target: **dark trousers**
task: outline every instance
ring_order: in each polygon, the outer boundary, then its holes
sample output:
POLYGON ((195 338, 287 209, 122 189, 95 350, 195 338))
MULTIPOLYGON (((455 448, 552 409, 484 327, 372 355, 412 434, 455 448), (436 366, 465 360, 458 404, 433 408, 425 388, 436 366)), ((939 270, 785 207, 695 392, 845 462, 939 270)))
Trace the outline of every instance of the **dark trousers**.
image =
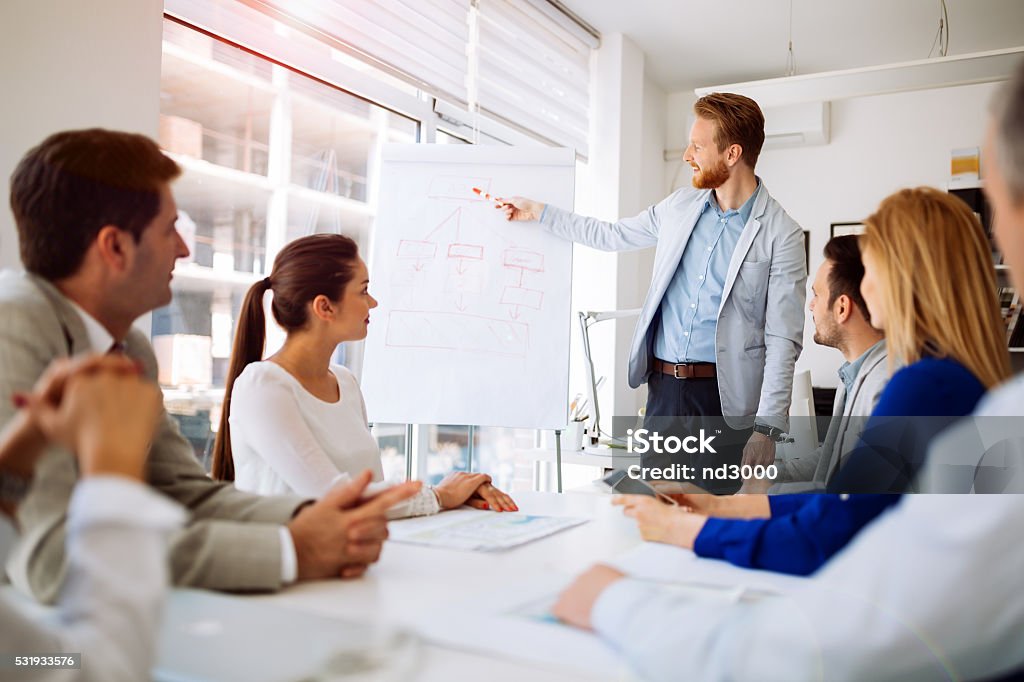
POLYGON ((713 445, 715 452, 642 455, 642 466, 666 467, 672 464, 684 464, 694 467, 695 478, 690 481, 706 490, 719 494, 735 493, 743 483, 739 478, 716 479, 706 469, 716 470, 723 464, 741 464, 743 449, 753 429, 734 430, 727 425, 723 417, 717 378, 697 379, 677 379, 659 372, 652 374, 648 380, 648 394, 644 423, 645 428, 662 436, 674 436, 681 438, 700 434, 702 429, 706 436, 714 435, 713 445))

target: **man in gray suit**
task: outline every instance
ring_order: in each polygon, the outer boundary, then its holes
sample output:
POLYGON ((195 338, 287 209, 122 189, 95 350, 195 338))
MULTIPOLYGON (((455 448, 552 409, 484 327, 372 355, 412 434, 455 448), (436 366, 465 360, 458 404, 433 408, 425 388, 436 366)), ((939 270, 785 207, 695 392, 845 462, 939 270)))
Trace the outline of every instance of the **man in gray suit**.
POLYGON ((648 383, 645 428, 661 431, 668 418, 684 417, 685 429, 713 429, 724 421, 724 432, 715 444, 731 438, 743 446, 743 463, 769 465, 775 460, 775 445, 787 428, 795 362, 802 348, 806 271, 803 231, 771 196, 754 170, 764 139, 764 116, 755 101, 737 94, 715 93, 699 99, 694 106, 696 117, 684 158, 694 169, 693 188, 682 188, 635 217, 608 223, 520 197, 498 199, 509 220, 537 221, 551 233, 594 248, 619 251, 656 246, 653 278, 632 339, 628 378, 631 388, 648 383))
POLYGON ((780 478, 768 492, 777 493, 823 491, 844 455, 854 447, 888 380, 887 356, 883 333, 871 326, 869 314, 859 290, 864 272, 857 235, 833 237, 824 247, 825 258, 814 279, 809 307, 815 326, 814 343, 838 349, 845 359, 838 372, 841 383, 837 389, 829 428, 821 447, 808 454, 800 454, 780 462, 780 478))
MULTIPOLYGON (((12 176, 10 202, 19 233, 21 257, 27 273, 0 273, 0 426, 15 417, 10 398, 15 392, 28 392, 53 359, 90 352, 123 352, 138 361, 151 381, 157 376, 156 360, 146 336, 131 325, 140 316, 171 301, 170 283, 175 260, 189 253, 175 227, 177 211, 169 184, 181 171, 150 139, 140 135, 94 129, 56 133, 26 154, 12 176)), ((238 492, 232 485, 210 481, 170 417, 165 414, 148 457, 146 479, 152 487, 185 506, 191 514, 190 524, 171 542, 171 570, 177 584, 229 590, 272 590, 295 580, 359 576, 377 559, 387 533, 385 514, 357 514, 358 502, 340 505, 332 494, 315 503, 298 497, 262 497, 238 492)), ((73 456, 62 448, 51 448, 39 462, 17 511, 21 539, 9 558, 6 571, 14 584, 42 600, 53 601, 66 571, 64 548, 67 507, 78 474, 73 456)), ((418 486, 406 483, 394 502, 414 494, 418 486)), ((17 482, 6 481, 5 490, 18 490, 17 482)))

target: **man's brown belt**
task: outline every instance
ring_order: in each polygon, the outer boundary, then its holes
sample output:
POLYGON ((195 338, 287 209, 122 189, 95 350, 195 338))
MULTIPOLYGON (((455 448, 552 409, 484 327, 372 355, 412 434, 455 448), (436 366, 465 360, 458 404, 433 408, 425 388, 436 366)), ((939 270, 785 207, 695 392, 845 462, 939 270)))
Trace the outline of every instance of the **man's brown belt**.
POLYGON ((655 371, 680 379, 705 378, 714 378, 717 376, 716 365, 712 363, 669 363, 655 358, 653 367, 655 371))

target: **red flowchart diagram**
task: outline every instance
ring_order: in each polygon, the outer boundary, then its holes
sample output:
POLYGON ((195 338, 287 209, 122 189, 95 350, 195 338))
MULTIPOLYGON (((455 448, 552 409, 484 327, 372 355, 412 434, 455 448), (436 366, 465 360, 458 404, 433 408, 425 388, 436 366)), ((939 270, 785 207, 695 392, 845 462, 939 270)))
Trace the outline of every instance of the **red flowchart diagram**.
POLYGON ((506 286, 503 290, 500 302, 504 305, 510 305, 509 316, 513 319, 519 319, 521 306, 537 310, 541 309, 544 295, 543 291, 528 288, 524 286, 524 277, 526 272, 537 273, 544 273, 544 257, 541 253, 526 249, 518 248, 509 248, 504 252, 503 267, 517 273, 517 278, 513 285, 506 286))
MULTIPOLYGON (((388 314, 386 345, 393 347, 460 350, 524 357, 529 347, 530 323, 519 321, 525 310, 542 310, 544 291, 527 285, 544 273, 544 254, 530 249, 509 245, 500 252, 476 241, 473 230, 462 230, 466 206, 457 206, 421 238, 399 240, 396 253, 396 265, 391 278, 392 286, 404 292, 399 306, 388 314), (505 281, 497 300, 484 301, 488 252, 500 254, 505 281), (508 319, 476 314, 472 310, 496 305, 505 307, 508 319), (439 301, 447 302, 455 311, 432 310, 439 301), (446 268, 443 273, 430 272, 439 265, 446 268)), ((490 188, 491 179, 444 175, 432 179, 427 198, 446 202, 477 203, 486 202, 472 188, 490 188)))

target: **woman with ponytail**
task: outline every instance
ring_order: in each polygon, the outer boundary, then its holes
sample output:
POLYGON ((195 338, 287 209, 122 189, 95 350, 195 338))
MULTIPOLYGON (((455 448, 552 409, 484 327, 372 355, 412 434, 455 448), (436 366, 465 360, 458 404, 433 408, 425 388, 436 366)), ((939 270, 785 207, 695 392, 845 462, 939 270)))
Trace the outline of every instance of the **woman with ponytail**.
MULTIPOLYGON (((347 368, 330 363, 338 343, 364 339, 375 302, 368 290, 368 268, 359 256, 356 243, 343 235, 317 234, 292 241, 278 253, 270 276, 251 286, 243 303, 228 372, 225 400, 213 456, 213 478, 235 482, 238 489, 264 494, 294 493, 318 498, 336 483, 370 467, 378 484, 384 481, 378 446, 369 429, 363 397, 353 374, 347 368), (266 292, 273 292, 271 308, 274 319, 288 334, 282 349, 263 361, 266 323, 263 304, 266 292)), ((391 510, 390 517, 430 514, 465 504, 494 511, 517 510, 513 500, 492 485, 487 474, 458 472, 391 510)))

